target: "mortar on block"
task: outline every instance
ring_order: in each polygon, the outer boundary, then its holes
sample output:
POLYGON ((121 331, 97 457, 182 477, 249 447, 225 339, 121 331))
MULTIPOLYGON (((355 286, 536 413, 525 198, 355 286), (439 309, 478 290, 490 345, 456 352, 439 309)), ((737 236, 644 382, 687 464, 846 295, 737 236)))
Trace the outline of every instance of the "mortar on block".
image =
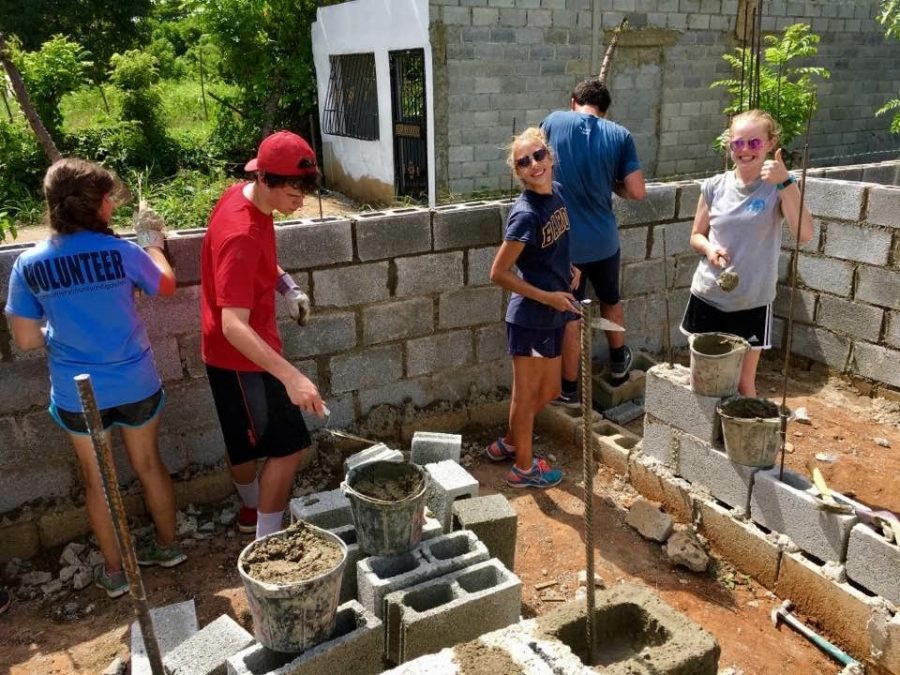
POLYGON ((706 396, 721 397, 737 395, 744 354, 751 348, 748 341, 738 336, 725 333, 701 333, 689 336, 690 352, 690 372, 691 388, 695 393, 706 396))

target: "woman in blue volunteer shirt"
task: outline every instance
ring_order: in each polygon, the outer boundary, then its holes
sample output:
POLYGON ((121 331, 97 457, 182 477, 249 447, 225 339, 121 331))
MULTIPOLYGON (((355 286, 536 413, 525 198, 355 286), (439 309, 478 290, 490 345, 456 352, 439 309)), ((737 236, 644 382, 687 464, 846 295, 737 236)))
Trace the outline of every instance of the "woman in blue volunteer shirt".
POLYGON ((149 295, 171 296, 175 290, 175 276, 163 253, 162 220, 150 211, 141 213, 137 227, 140 246, 116 237, 108 224, 114 209, 113 194, 118 187, 113 175, 98 165, 78 159, 62 159, 48 169, 43 186, 53 236, 21 254, 12 268, 6 310, 15 344, 24 350, 46 347, 51 385, 49 410, 54 420, 67 432, 78 457, 85 483, 87 512, 105 563, 95 570, 95 583, 111 597, 123 595, 128 588, 96 460, 73 377, 84 372, 90 374, 104 429, 119 426, 128 457, 144 488, 147 504, 156 526, 157 539, 137 552, 139 563, 172 567, 187 559, 175 543, 175 504, 172 483, 158 450, 159 414, 165 399, 147 335, 134 303, 135 288, 149 295))
POLYGON ((553 158, 543 132, 532 126, 514 138, 510 146, 507 162, 525 189, 509 211, 504 238, 493 262, 490 277, 494 283, 512 292, 506 315, 508 351, 513 359, 513 380, 508 433, 490 444, 484 452, 493 461, 516 460, 505 479, 510 486, 547 488, 558 484, 563 478, 562 472, 551 467, 544 458, 534 458, 532 440, 535 414, 560 394, 561 354, 566 312, 577 311, 571 290, 578 285, 577 270, 570 264, 569 245, 569 221, 558 183, 553 183, 553 158))

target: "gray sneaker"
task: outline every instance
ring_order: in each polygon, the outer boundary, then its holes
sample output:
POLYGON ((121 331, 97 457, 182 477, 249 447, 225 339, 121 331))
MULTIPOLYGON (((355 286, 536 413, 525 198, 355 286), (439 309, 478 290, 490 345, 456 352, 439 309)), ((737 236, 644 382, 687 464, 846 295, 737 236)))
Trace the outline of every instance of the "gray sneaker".
POLYGON ((623 359, 610 360, 610 373, 613 378, 617 379, 621 379, 626 377, 631 369, 633 364, 633 355, 631 350, 627 345, 623 347, 623 359))
POLYGON ((94 585, 105 591, 110 598, 117 598, 128 592, 129 586, 123 569, 110 573, 108 573, 103 562, 94 568, 94 585))
POLYGON ((167 568, 173 567, 179 565, 187 559, 187 555, 183 553, 176 544, 166 547, 161 546, 154 540, 139 550, 137 554, 137 561, 139 565, 146 566, 151 566, 156 565, 167 568))

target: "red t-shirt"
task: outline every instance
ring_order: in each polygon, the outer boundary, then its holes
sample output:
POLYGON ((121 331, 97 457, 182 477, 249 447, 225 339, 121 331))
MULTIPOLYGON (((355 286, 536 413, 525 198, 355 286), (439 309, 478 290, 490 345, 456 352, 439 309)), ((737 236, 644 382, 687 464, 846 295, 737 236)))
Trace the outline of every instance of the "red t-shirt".
POLYGON ((203 241, 201 253, 201 353, 204 362, 212 366, 239 371, 261 371, 262 369, 244 356, 226 339, 222 331, 222 307, 250 309, 249 324, 263 340, 280 354, 282 350, 282 342, 276 325, 275 290, 278 277, 274 223, 272 216, 263 213, 242 194, 245 183, 239 183, 227 189, 214 208, 203 241))

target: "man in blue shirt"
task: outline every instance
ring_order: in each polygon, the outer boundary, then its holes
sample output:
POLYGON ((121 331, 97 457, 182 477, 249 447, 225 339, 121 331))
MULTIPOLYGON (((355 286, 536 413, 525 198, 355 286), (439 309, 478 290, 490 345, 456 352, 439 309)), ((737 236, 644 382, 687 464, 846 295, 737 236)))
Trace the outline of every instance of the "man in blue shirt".
MULTIPOLYGON (((624 199, 638 200, 645 197, 646 187, 632 136, 626 128, 605 119, 611 99, 608 89, 599 80, 589 79, 578 84, 573 91, 569 111, 552 112, 542 124, 556 159, 555 179, 562 185, 571 226, 570 239, 572 261, 582 272, 580 285, 575 294, 580 299, 584 297, 588 279, 599 301, 601 316, 624 326, 624 315, 619 296, 619 277, 620 255, 617 226, 612 209, 612 193, 624 199)), ((578 404, 577 383, 580 355, 580 324, 573 313, 565 331, 562 361, 562 392, 556 402, 566 404, 578 404)), ((606 331, 609 346, 611 375, 615 378, 626 377, 634 359, 621 333, 606 331)))

